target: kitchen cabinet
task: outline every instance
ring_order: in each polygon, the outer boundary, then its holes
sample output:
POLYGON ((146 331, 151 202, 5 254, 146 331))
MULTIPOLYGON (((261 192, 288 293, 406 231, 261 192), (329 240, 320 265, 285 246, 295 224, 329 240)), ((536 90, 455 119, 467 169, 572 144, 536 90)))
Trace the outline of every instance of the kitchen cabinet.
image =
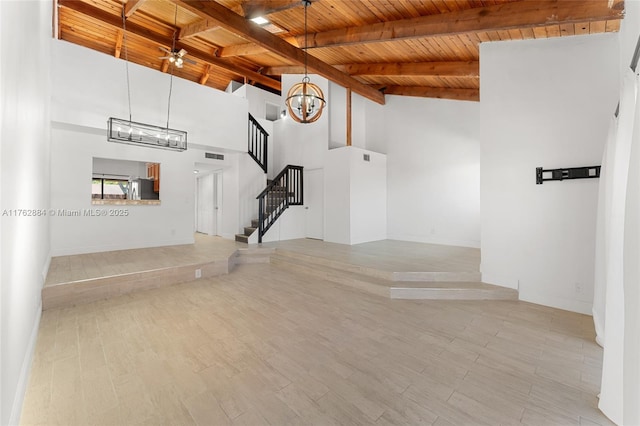
POLYGON ((147 178, 153 180, 153 188, 154 192, 159 193, 160 181, 160 163, 147 163, 147 178))

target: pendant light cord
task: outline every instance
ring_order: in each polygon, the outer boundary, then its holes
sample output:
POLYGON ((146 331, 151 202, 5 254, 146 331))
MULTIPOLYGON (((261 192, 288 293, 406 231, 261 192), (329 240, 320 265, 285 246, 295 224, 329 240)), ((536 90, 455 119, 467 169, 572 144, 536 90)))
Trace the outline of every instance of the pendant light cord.
POLYGON ((129 114, 129 121, 131 124, 132 120, 131 95, 130 90, 129 67, 128 54, 127 40, 126 21, 125 10, 125 6, 123 3, 122 11, 123 33, 123 43, 125 58, 125 67, 127 87, 128 104, 129 114))
MULTIPOLYGON (((168 99, 167 112, 167 121, 166 126, 168 131, 169 127, 170 117, 171 101, 173 81, 174 71, 174 66, 175 62, 171 63, 170 79, 168 99)), ((175 55, 176 48, 175 43, 176 45, 177 27, 177 22, 178 6, 176 5, 175 13, 174 18, 174 31, 172 39, 172 44, 171 55, 175 55)))
POLYGON ((305 60, 304 67, 305 75, 305 79, 308 79, 308 40, 307 19, 307 14, 308 4, 309 6, 308 0, 303 0, 304 4, 304 18, 305 40, 305 46, 304 50, 305 54, 305 60))

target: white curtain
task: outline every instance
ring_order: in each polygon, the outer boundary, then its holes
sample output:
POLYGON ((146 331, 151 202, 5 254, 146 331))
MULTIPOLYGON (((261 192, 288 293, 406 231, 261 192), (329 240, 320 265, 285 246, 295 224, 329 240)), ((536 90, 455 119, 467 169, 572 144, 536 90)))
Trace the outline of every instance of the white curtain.
MULTIPOLYGON (((616 137, 607 148, 605 170, 608 170, 604 178, 605 193, 600 193, 599 197, 604 197, 604 277, 606 281, 604 319, 604 336, 600 336, 604 343, 603 371, 599 407, 615 424, 624 424, 624 406, 629 396, 624 393, 625 379, 625 342, 634 338, 630 334, 637 334, 639 330, 632 328, 625 330, 625 285, 624 281, 625 229, 625 216, 627 209, 627 185, 629 177, 630 157, 637 111, 636 99, 638 82, 635 74, 630 69, 623 80, 616 137)), ((637 399, 633 405, 640 404, 637 399)), ((598 299, 598 306, 603 302, 598 299)))
MULTIPOLYGON (((640 105, 637 105, 635 113, 635 123, 630 158, 626 199, 624 245, 624 298, 625 304, 624 331, 624 347, 623 351, 624 365, 623 390, 623 425, 640 425, 640 105)), ((637 87, 638 92, 636 99, 640 98, 640 83, 637 87)))

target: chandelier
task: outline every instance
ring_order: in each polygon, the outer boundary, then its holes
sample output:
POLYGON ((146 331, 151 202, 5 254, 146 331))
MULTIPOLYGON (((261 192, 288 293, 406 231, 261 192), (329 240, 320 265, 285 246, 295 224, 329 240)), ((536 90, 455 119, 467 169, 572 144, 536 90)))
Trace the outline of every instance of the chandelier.
MULTIPOLYGON (((167 119, 166 126, 159 126, 132 121, 131 104, 131 94, 129 80, 129 66, 126 33, 126 19, 123 2, 122 14, 123 28, 123 44, 125 56, 127 92, 128 100, 129 116, 128 120, 111 117, 107 122, 107 141, 142 146, 181 151, 187 150, 187 132, 169 128, 169 124, 173 75, 173 64, 181 69, 182 61, 182 57, 186 51, 182 55, 180 50, 177 54, 181 62, 171 61, 172 65, 170 80, 168 101, 167 108, 167 119)), ((173 44, 171 52, 175 52, 175 39, 176 35, 174 30, 173 44)), ((176 7, 175 23, 177 28, 177 5, 176 7)))
POLYGON ((305 55, 304 72, 304 77, 301 83, 294 84, 287 93, 286 103, 289 114, 294 121, 301 123, 313 123, 319 119, 326 104, 322 90, 316 85, 310 82, 308 75, 307 58, 308 58, 307 45, 307 39, 308 35, 307 28, 307 9, 311 2, 310 0, 302 0, 304 7, 304 22, 305 40, 304 51, 305 55))

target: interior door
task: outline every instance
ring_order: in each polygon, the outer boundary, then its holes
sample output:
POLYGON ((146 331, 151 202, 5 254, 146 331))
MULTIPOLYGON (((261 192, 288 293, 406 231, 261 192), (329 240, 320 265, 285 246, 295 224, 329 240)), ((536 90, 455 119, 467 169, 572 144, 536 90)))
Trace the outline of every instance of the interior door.
POLYGON ((304 203, 306 211, 305 219, 306 237, 310 238, 323 240, 324 236, 323 216, 324 198, 324 173, 323 169, 304 170, 304 203))
POLYGON ((215 189, 215 178, 213 174, 209 174, 197 178, 197 204, 196 208, 197 214, 197 222, 196 231, 202 233, 210 235, 216 235, 215 223, 217 222, 216 217, 217 212, 215 208, 216 204, 215 189))

